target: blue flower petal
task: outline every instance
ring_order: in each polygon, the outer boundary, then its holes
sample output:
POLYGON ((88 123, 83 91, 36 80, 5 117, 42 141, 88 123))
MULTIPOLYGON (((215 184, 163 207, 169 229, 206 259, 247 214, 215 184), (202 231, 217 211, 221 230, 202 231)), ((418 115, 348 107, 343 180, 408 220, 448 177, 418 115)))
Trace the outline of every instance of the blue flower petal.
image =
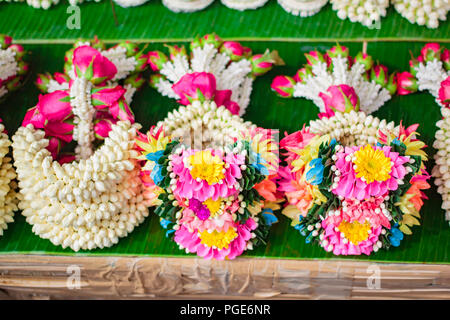
POLYGON ((267 225, 271 226, 273 224, 278 222, 278 221, 277 217, 273 214, 273 210, 267 208, 262 210, 262 215, 266 224, 267 225))

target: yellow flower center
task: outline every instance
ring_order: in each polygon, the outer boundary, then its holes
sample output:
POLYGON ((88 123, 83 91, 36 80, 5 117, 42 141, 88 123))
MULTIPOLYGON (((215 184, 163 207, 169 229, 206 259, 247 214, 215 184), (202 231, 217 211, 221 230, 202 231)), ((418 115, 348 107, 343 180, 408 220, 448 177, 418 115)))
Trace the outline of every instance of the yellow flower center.
POLYGON ((220 250, 224 248, 227 249, 229 245, 238 235, 233 228, 229 228, 226 232, 222 231, 219 232, 215 230, 210 233, 206 230, 200 233, 199 239, 201 239, 201 243, 208 247, 215 247, 220 250))
POLYGON ((206 151, 199 151, 189 157, 189 162, 192 167, 190 172, 193 179, 200 179, 206 181, 210 185, 217 183, 225 178, 223 171, 224 167, 224 162, 217 156, 213 156, 210 150, 206 151))
POLYGON ((378 150, 368 144, 364 147, 354 153, 355 158, 356 158, 353 162, 356 166, 355 170, 357 178, 364 178, 367 184, 377 181, 387 181, 390 177, 391 167, 392 167, 390 158, 385 156, 383 150, 378 150))
POLYGON ((363 224, 357 221, 351 222, 351 223, 347 221, 343 221, 338 225, 338 230, 344 234, 345 238, 355 245, 357 245, 361 242, 367 239, 369 235, 369 230, 371 229, 370 225, 367 221, 363 224))
POLYGON ((209 198, 202 203, 205 205, 206 205, 210 212, 210 216, 213 217, 215 217, 219 212, 222 206, 222 200, 223 199, 219 198, 216 200, 209 198))

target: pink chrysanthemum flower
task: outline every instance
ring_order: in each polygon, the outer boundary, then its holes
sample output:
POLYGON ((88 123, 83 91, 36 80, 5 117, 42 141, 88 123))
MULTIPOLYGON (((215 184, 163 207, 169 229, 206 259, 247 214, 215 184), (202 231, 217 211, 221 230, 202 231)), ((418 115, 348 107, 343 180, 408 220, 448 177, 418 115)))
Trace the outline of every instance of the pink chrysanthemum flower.
POLYGON ((237 180, 242 177, 240 166, 245 163, 245 156, 238 154, 229 153, 225 155, 220 151, 211 149, 201 151, 195 150, 184 150, 181 155, 173 155, 172 160, 173 173, 177 175, 176 189, 174 190, 174 194, 187 199, 195 198, 200 201, 204 201, 210 198, 216 201, 219 197, 224 198, 238 194, 237 185, 237 180))
POLYGON ((391 229, 389 212, 385 209, 383 203, 386 197, 382 196, 380 197, 372 197, 363 201, 360 201, 356 199, 347 199, 343 202, 344 206, 337 210, 338 215, 327 215, 327 223, 339 224, 343 220, 350 222, 358 221, 361 225, 368 221, 372 227, 377 227, 382 226, 388 229, 391 229))
POLYGON ((183 225, 177 230, 176 230, 174 239, 178 244, 192 253, 194 253, 206 259, 215 259, 220 260, 229 259, 233 259, 242 254, 246 248, 248 242, 252 237, 252 231, 257 228, 257 224, 252 218, 248 218, 245 224, 236 223, 234 226, 229 228, 225 231, 216 231, 208 232, 208 230, 201 232, 194 230, 191 232, 183 225))
POLYGON ((369 222, 366 222, 362 224, 357 221, 350 222, 339 217, 333 221, 327 218, 322 222, 322 226, 325 231, 323 240, 321 242, 322 247, 327 251, 331 251, 336 255, 359 255, 364 254, 369 255, 373 250, 374 246, 378 241, 382 229, 381 225, 377 227, 371 226, 369 222))
POLYGON ((339 180, 334 186, 332 191, 337 195, 347 198, 355 198, 359 200, 367 199, 371 197, 380 197, 390 191, 395 191, 407 172, 404 164, 409 161, 409 157, 401 156, 396 152, 393 152, 389 146, 382 147, 366 145, 357 147, 345 147, 345 151, 336 153, 336 175, 339 175, 339 180))

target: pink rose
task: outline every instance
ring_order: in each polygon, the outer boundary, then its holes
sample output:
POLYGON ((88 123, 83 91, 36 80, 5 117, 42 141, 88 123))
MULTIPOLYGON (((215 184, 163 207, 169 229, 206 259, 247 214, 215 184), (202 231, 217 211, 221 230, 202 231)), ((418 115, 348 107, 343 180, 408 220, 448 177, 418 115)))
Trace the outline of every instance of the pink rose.
POLYGON ((234 115, 239 115, 240 107, 236 102, 229 100, 230 101, 226 101, 223 105, 234 115))
POLYGON ((378 84, 379 84, 383 87, 385 87, 387 85, 388 79, 388 70, 386 66, 382 65, 376 65, 372 68, 371 72, 370 77, 371 75, 371 80, 378 84))
POLYGON ((205 72, 195 72, 193 73, 185 74, 179 81, 172 86, 172 88, 176 94, 180 97, 179 103, 185 105, 189 105, 192 100, 212 100, 216 91, 216 80, 213 74, 205 72))
POLYGON ((128 120, 130 123, 134 123, 134 116, 131 110, 128 105, 125 101, 124 99, 120 99, 112 105, 109 109, 110 112, 114 119, 118 119, 119 120, 124 121, 128 120))
POLYGON ((168 61, 168 58, 163 52, 159 51, 151 51, 149 52, 148 53, 148 63, 153 71, 157 71, 161 70, 163 65, 168 61))
POLYGON ((320 52, 316 51, 310 51, 310 52, 305 54, 305 56, 307 60, 308 65, 312 66, 317 64, 319 63, 326 62, 325 58, 323 56, 320 52))
POLYGON ((70 117, 72 113, 72 109, 70 103, 70 97, 67 91, 58 90, 51 93, 45 94, 39 96, 39 101, 37 105, 39 112, 46 120, 52 122, 65 120, 70 117))
POLYGON ((418 90, 418 86, 416 78, 410 73, 408 72, 403 72, 398 74, 397 75, 397 94, 400 95, 407 95, 415 92, 418 90))
POLYGON ((46 136, 56 137, 57 138, 67 143, 71 142, 73 139, 73 131, 74 125, 70 123, 66 122, 49 122, 45 124, 44 129, 46 136))
POLYGON ((424 61, 432 61, 435 59, 440 59, 440 53, 441 49, 439 44, 437 43, 428 43, 423 47, 421 51, 421 55, 424 61))
POLYGON ((335 85, 331 86, 327 89, 327 93, 320 93, 319 96, 323 100, 326 111, 323 113, 319 114, 319 118, 333 116, 335 111, 346 113, 352 110, 359 111, 359 98, 353 88, 347 85, 342 84, 340 85, 335 85))
POLYGON ((279 75, 273 79, 271 86, 271 89, 276 92, 276 93, 282 97, 289 98, 293 96, 294 90, 295 81, 292 77, 281 75, 279 75))
POLYGON ((439 99, 442 104, 446 107, 449 107, 450 105, 450 75, 448 78, 441 82, 441 86, 439 90, 439 99))
POLYGON ((309 76, 313 76, 313 74, 310 66, 309 65, 307 66, 302 68, 297 71, 293 78, 296 82, 302 82, 309 76))
POLYGON ((449 50, 445 48, 442 53, 441 56, 441 61, 442 61, 446 71, 450 70, 450 50, 449 50))
POLYGON ((38 110, 37 106, 34 107, 29 109, 26 113, 24 119, 21 125, 25 127, 29 124, 31 124, 36 128, 42 129, 43 128, 45 123, 45 119, 43 115, 38 110))
POLYGON ((339 56, 344 58, 349 56, 349 50, 347 47, 343 46, 340 46, 339 44, 337 45, 332 47, 331 49, 327 50, 327 53, 330 58, 332 58, 339 57, 339 56))
POLYGON ((257 54, 251 57, 250 59, 252 66, 252 74, 255 76, 260 76, 266 73, 271 70, 275 62, 275 61, 272 56, 272 54, 268 51, 267 51, 263 54, 257 54))
POLYGON ((117 120, 110 118, 104 118, 106 119, 101 119, 95 120, 94 129, 95 137, 98 139, 102 140, 108 137, 112 125, 117 123, 117 120))
POLYGON ((114 87, 108 87, 96 88, 92 90, 92 96, 91 94, 92 102, 93 106, 97 109, 110 108, 121 99, 122 99, 126 91, 124 88, 118 85, 114 87))
POLYGON ((251 51, 249 48, 243 46, 238 42, 231 41, 228 41, 224 42, 220 49, 220 52, 225 54, 229 56, 232 61, 238 61, 248 55, 251 51))
POLYGON ((83 77, 95 84, 99 84, 105 81, 113 78, 117 72, 116 66, 109 60, 105 57, 97 50, 89 46, 80 46, 75 49, 73 53, 73 64, 75 67, 75 74, 79 77, 83 77))
POLYGON ((374 63, 373 58, 369 55, 365 53, 361 52, 359 52, 355 57, 355 63, 359 63, 363 65, 365 67, 365 71, 367 71, 371 69, 374 63))
POLYGON ((47 146, 47 150, 50 152, 54 160, 55 159, 56 159, 61 149, 62 145, 61 141, 58 138, 54 137, 50 137, 49 140, 49 145, 47 146))
POLYGON ((55 72, 53 76, 54 80, 58 82, 59 84, 68 83, 70 82, 70 77, 63 73, 55 72))

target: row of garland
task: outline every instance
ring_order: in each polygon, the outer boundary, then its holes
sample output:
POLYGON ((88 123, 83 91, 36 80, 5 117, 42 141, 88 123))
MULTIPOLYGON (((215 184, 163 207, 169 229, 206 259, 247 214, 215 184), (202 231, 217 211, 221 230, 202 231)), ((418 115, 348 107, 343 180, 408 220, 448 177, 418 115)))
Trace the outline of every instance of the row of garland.
MULTIPOLYGON (((294 15, 302 17, 312 16, 317 13, 329 2, 339 18, 343 20, 347 19, 353 22, 357 22, 367 27, 372 27, 377 25, 386 14, 389 6, 393 5, 396 11, 399 13, 411 23, 430 28, 437 28, 440 21, 445 21, 450 7, 450 2, 446 0, 416 0, 412 1, 406 0, 325 0, 277 0, 284 10, 294 15)), ((192 12, 202 10, 212 4, 215 0, 162 0, 162 3, 169 9, 174 12, 192 12)), ((241 11, 260 8, 266 4, 269 0, 219 0, 227 7, 241 11)), ((35 8, 40 8, 47 9, 54 5, 58 4, 60 0, 26 0, 27 3, 35 8)), ((150 0, 113 0, 122 7, 132 7, 141 5, 150 0)), ((76 5, 81 4, 84 0, 67 0, 72 5, 76 5)), ((0 0, 8 2, 14 1, 19 2, 24 2, 25 0, 0 0)), ((92 0, 98 2, 102 0, 92 0)))

